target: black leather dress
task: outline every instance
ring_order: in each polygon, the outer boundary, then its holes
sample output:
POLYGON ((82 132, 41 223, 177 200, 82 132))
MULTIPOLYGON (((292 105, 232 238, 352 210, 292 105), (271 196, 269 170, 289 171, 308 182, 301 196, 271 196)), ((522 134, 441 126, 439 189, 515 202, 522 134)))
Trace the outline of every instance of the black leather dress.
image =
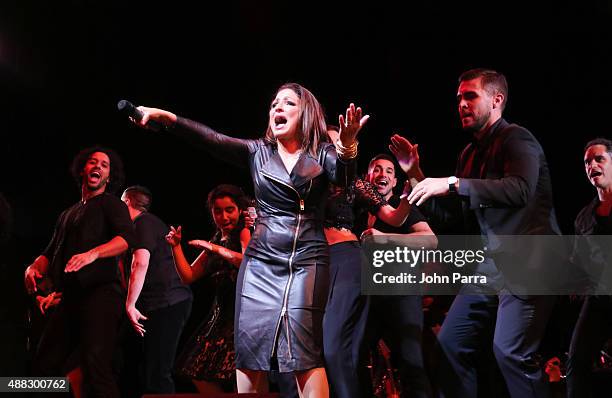
POLYGON ((233 138, 220 134, 201 124, 179 117, 172 131, 202 146, 215 156, 236 165, 249 166, 258 208, 257 224, 241 265, 237 281, 235 333, 236 367, 240 369, 267 370, 277 368, 282 372, 305 370, 323 366, 322 347, 322 321, 326 304, 329 282, 328 247, 323 231, 323 217, 329 182, 346 187, 354 179, 356 162, 339 160, 333 145, 326 143, 321 144, 316 157, 303 152, 289 175, 274 144, 262 140, 249 140, 233 138))

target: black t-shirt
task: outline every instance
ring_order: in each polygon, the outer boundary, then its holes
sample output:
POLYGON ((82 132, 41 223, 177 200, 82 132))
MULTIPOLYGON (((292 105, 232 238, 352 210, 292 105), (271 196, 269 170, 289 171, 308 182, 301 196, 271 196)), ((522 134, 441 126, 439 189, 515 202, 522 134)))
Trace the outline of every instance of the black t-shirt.
POLYGON ((137 216, 134 221, 137 239, 135 249, 146 249, 150 254, 149 264, 142 290, 137 303, 138 308, 142 311, 149 311, 170 306, 185 300, 192 298, 190 287, 182 283, 175 267, 171 249, 165 238, 169 230, 167 225, 155 215, 145 212, 137 216))
MULTIPOLYGON (((378 230, 384 233, 405 234, 411 233, 411 226, 419 222, 427 221, 425 217, 421 213, 416 206, 412 206, 410 213, 405 222, 401 226, 397 227, 388 224, 377 218, 373 226, 373 228, 378 230)), ((360 236, 362 232, 368 229, 368 212, 360 216, 356 222, 354 231, 357 236, 360 236)), ((388 202, 392 207, 397 208, 399 205, 401 200, 398 195, 393 195, 388 202)))
POLYGON ((88 289, 99 285, 120 281, 117 257, 100 258, 76 272, 64 273, 67 263, 73 255, 84 253, 119 236, 126 240, 129 246, 133 246, 135 241, 134 231, 127 207, 119 198, 107 193, 103 193, 90 199, 84 203, 80 201, 63 212, 58 219, 52 239, 42 254, 51 262, 49 270, 55 290, 64 291, 69 295, 76 293, 82 293, 88 289))

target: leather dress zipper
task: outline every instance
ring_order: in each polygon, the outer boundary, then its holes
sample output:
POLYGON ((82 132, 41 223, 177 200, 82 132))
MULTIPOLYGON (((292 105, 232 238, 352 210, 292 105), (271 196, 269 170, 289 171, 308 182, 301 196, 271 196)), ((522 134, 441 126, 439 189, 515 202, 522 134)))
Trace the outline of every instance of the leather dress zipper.
MULTIPOLYGON (((272 348, 271 357, 275 357, 279 336, 280 338, 280 329, 282 321, 285 321, 287 343, 288 345, 288 351, 290 358, 293 358, 291 346, 291 341, 289 331, 289 317, 287 313, 288 299, 290 288, 293 278, 293 271, 292 267, 296 249, 299 232, 301 224, 302 213, 305 209, 304 201, 298 191, 292 186, 266 173, 262 172, 262 175, 289 188, 295 192, 299 200, 299 207, 297 223, 293 241, 292 251, 288 261, 289 273, 289 278, 284 290, 281 313, 276 326, 274 335, 274 339, 272 348)), ((307 192, 309 192, 312 186, 312 179, 311 182, 307 192)))

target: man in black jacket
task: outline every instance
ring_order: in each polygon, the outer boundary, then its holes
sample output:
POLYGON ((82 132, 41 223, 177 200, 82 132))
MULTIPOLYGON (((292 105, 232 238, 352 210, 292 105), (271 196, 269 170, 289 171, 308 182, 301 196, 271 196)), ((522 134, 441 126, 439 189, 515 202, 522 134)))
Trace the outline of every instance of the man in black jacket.
POLYGON ((612 336, 612 298, 610 294, 610 262, 612 258, 612 246, 610 236, 612 232, 612 141, 600 138, 590 141, 585 147, 584 164, 587 177, 597 191, 597 197, 584 207, 575 220, 575 241, 572 257, 574 263, 582 268, 587 277, 586 281, 582 277, 580 282, 587 282, 581 287, 591 295, 586 297, 581 310, 579 318, 574 330, 569 352, 567 378, 567 390, 569 398, 594 396, 591 377, 593 364, 606 340, 612 336))
MULTIPOLYGON (((473 134, 473 140, 460 155, 455 176, 440 178, 425 178, 419 167, 417 149, 406 139, 396 136, 393 144, 412 154, 405 162, 412 162, 408 175, 416 183, 409 197, 410 202, 422 206, 422 210, 445 223, 458 222, 465 234, 480 235, 489 246, 500 244, 496 251, 507 254, 519 268, 526 264, 511 257, 520 253, 504 245, 503 235, 560 235, 553 208, 551 183, 547 164, 542 148, 534 136, 525 128, 506 122, 502 117, 508 94, 507 83, 503 75, 492 70, 474 69, 461 74, 457 95, 458 109, 463 130, 473 134)), ((485 337, 494 326, 493 350, 512 397, 546 397, 548 388, 541 376, 541 371, 535 355, 544 332, 554 301, 551 296, 516 296, 511 293, 522 284, 505 276, 503 263, 489 255, 475 270, 477 275, 487 276, 486 286, 465 285, 455 299, 438 336, 442 354, 438 385, 443 396, 477 397, 477 355, 492 342, 485 337)), ((527 248, 522 248, 527 257, 533 252, 527 248)), ((520 238, 533 244, 536 240, 520 238)))
POLYGON ((40 341, 33 364, 34 374, 42 376, 65 376, 77 366, 83 370, 84 384, 92 397, 119 397, 119 390, 113 374, 111 364, 116 342, 117 332, 123 309, 123 299, 119 276, 117 256, 126 251, 134 243, 134 233, 127 207, 116 197, 106 192, 112 192, 123 183, 122 161, 112 150, 101 148, 86 148, 75 157, 72 167, 73 176, 81 187, 81 200, 63 212, 58 219, 52 239, 43 253, 26 269, 25 278, 26 289, 31 293, 39 292, 41 279, 46 276, 52 280, 53 290, 44 300, 41 309, 57 305, 46 326, 40 341), (78 358, 69 354, 78 352, 78 358))

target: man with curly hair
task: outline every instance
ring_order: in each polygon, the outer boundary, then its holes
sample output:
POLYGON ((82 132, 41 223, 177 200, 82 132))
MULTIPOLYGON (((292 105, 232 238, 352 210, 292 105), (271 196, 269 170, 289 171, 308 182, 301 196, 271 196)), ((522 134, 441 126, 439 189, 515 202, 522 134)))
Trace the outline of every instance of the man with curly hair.
POLYGON ((113 150, 93 146, 82 151, 73 160, 72 173, 81 189, 81 200, 63 212, 58 219, 52 239, 46 248, 25 271, 25 285, 29 293, 36 294, 42 290, 40 284, 43 277, 49 277, 52 285, 51 292, 38 300, 42 313, 55 306, 41 338, 33 363, 33 373, 43 376, 58 376, 67 374, 77 366, 82 369, 84 385, 89 390, 87 396, 119 397, 119 391, 113 375, 111 363, 119 324, 122 315, 123 301, 117 257, 131 246, 135 238, 127 207, 112 192, 121 186, 124 178, 122 161, 113 150))

